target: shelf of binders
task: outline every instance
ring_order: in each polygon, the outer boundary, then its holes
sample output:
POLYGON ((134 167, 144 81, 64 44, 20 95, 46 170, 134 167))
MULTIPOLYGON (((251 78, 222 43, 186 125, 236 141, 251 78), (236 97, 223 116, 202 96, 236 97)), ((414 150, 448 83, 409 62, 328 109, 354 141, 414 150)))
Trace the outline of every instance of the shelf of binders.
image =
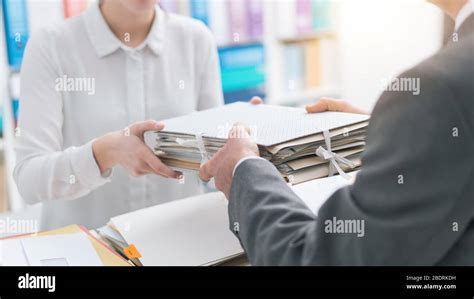
POLYGON ((225 102, 245 101, 255 95, 260 96, 269 103, 291 105, 299 105, 327 92, 337 97, 337 80, 334 75, 337 71, 332 63, 335 51, 329 50, 328 56, 328 41, 336 40, 337 35, 333 29, 335 24, 337 7, 332 0, 160 0, 160 6, 167 12, 191 16, 207 25, 213 34, 218 45, 225 102), (325 66, 332 64, 330 69, 325 66))
POLYGON ((267 101, 273 104, 300 106, 314 102, 319 98, 323 96, 340 97, 339 52, 338 34, 336 29, 338 5, 334 1, 322 0, 281 0, 268 3, 265 25, 265 43, 267 47, 267 57, 270 62, 267 68, 267 101))
POLYGON ((322 30, 314 32, 301 34, 296 36, 290 37, 282 37, 278 38, 279 42, 283 43, 284 44, 291 44, 303 42, 308 42, 319 39, 330 38, 336 38, 338 33, 334 30, 326 29, 327 30, 322 30))
POLYGON ((229 47, 223 47, 219 48, 219 56, 221 71, 222 86, 226 103, 230 103, 242 100, 247 100, 253 96, 265 97, 265 83, 266 79, 265 58, 265 49, 263 43, 253 43, 255 44, 236 45, 229 47))
POLYGON ((323 96, 340 97, 339 78, 339 62, 337 33, 332 31, 324 31, 324 33, 319 32, 284 39, 278 38, 274 46, 273 56, 275 61, 278 61, 277 71, 274 71, 272 76, 273 84, 271 102, 279 104, 297 106, 303 105, 314 101, 323 96))
POLYGON ((165 11, 189 15, 207 25, 213 34, 218 46, 221 71, 222 86, 226 103, 231 103, 237 101, 244 101, 253 96, 265 97, 266 68, 265 46, 262 40, 263 36, 263 21, 264 1, 256 0, 235 0, 231 1, 221 0, 200 0, 180 1, 167 0, 159 2, 165 11))

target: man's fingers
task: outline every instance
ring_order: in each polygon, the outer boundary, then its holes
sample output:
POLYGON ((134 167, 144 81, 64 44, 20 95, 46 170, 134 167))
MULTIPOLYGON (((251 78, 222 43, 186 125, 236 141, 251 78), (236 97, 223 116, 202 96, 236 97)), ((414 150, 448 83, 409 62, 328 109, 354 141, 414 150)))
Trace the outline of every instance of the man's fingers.
POLYGON ((229 133, 228 139, 229 138, 249 138, 251 134, 251 130, 247 125, 237 122, 239 123, 235 123, 229 133))
POLYGON ((310 113, 318 113, 327 111, 327 104, 323 102, 319 101, 318 102, 314 104, 308 105, 305 107, 307 112, 310 113))
POLYGON ((216 171, 217 171, 216 166, 218 162, 221 158, 224 148, 220 149, 216 154, 215 153, 211 160, 207 161, 205 164, 200 167, 199 176, 202 181, 207 182, 211 180, 215 175, 216 171))
POLYGON ((342 112, 344 111, 346 106, 345 102, 338 100, 330 98, 321 98, 319 101, 314 104, 306 106, 306 111, 309 113, 316 113, 323 112, 327 111, 342 112))
POLYGON ((254 96, 250 101, 250 104, 254 105, 258 105, 263 104, 263 100, 259 97, 258 96, 254 96))
POLYGON ((144 133, 148 131, 158 131, 163 130, 165 126, 163 122, 158 122, 154 120, 147 120, 149 121, 138 122, 133 124, 129 127, 130 131, 131 134, 139 136, 143 136, 144 133))
POLYGON ((202 181, 207 182, 209 181, 214 177, 213 160, 210 160, 200 167, 199 176, 202 181))

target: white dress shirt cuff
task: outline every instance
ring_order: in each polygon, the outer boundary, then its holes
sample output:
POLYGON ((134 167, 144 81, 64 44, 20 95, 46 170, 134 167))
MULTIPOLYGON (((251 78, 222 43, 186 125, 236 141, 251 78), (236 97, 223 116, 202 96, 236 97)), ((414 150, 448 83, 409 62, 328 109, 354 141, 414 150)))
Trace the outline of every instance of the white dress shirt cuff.
POLYGON ((233 170, 232 177, 233 177, 237 169, 244 161, 252 159, 261 159, 265 160, 264 158, 257 156, 248 156, 250 157, 245 157, 239 160, 235 166, 233 170))
POLYGON ((101 173, 94 156, 93 151, 92 145, 94 141, 93 140, 82 146, 78 147, 73 147, 70 152, 70 159, 72 168, 74 173, 73 174, 78 182, 90 189, 96 188, 110 181, 112 170, 109 170, 104 173, 101 173))

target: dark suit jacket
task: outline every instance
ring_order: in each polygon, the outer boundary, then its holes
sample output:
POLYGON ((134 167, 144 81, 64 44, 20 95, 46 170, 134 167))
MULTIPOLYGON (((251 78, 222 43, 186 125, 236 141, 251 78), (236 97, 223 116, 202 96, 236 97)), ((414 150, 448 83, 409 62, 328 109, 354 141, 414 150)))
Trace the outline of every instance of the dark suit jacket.
POLYGON ((399 78, 420 78, 420 93, 387 91, 382 95, 373 112, 367 136, 367 144, 363 159, 363 166, 354 184, 334 193, 315 216, 284 182, 272 164, 263 160, 246 160, 236 170, 231 189, 229 211, 231 228, 235 228, 235 223, 239 224, 237 233, 252 265, 474 265, 474 33, 474 15, 471 15, 459 31, 459 42, 453 42, 432 57, 402 74, 399 78), (364 237, 349 233, 326 233, 327 220, 334 220, 334 216, 338 220, 364 220, 364 237))

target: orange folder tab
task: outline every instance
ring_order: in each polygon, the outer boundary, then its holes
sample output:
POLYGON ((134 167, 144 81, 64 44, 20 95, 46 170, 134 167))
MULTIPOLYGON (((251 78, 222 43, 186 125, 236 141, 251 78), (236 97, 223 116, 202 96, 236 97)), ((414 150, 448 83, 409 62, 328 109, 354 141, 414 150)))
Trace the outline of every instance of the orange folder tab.
POLYGON ((143 257, 141 255, 135 246, 136 245, 130 244, 129 246, 124 249, 124 252, 129 259, 139 258, 143 257))

